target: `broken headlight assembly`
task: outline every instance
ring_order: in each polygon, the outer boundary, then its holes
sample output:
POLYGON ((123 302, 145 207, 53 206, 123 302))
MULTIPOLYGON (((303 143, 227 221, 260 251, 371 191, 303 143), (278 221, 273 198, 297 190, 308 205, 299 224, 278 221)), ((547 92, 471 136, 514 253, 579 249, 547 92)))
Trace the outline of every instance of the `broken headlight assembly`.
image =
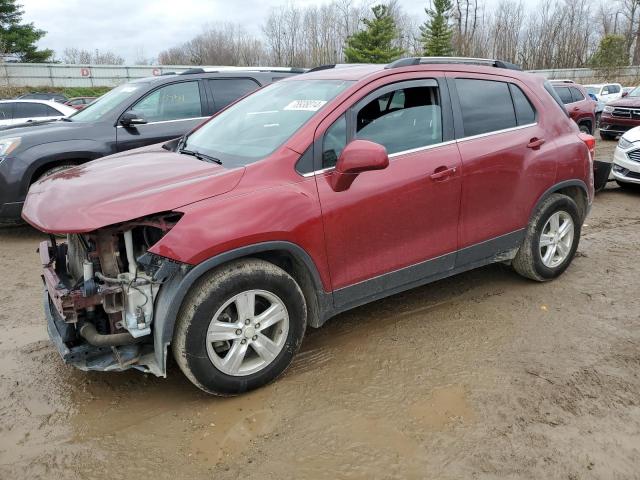
MULTIPOLYGON (((85 342, 97 347, 111 347, 149 343, 154 317, 154 303, 160 287, 164 281, 180 268, 181 264, 147 251, 173 228, 182 215, 171 212, 131 221, 84 234, 72 234, 67 236, 67 242, 58 244, 53 236, 47 244, 48 263, 43 259, 45 269, 44 276, 50 299, 58 314, 58 323, 63 323, 66 328, 58 328, 65 344, 72 346, 85 342)), ((137 347, 138 355, 142 353, 137 347)))

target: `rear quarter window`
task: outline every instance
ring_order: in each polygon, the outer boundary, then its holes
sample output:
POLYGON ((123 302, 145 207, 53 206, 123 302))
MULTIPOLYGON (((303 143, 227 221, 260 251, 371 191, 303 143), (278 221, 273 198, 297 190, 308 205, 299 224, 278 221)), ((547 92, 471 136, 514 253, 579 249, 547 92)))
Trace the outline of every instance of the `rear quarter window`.
POLYGON ((574 102, 576 102, 584 100, 585 98, 581 91, 577 88, 573 87, 569 90, 571 90, 572 98, 574 102))
POLYGON ((535 123, 537 115, 535 109, 526 95, 519 87, 513 84, 509 84, 516 113, 517 121, 518 125, 525 125, 535 123))
POLYGON ((567 111, 558 94, 555 90, 551 83, 547 81, 544 82, 544 87, 547 92, 554 100, 566 115, 569 116, 567 111))

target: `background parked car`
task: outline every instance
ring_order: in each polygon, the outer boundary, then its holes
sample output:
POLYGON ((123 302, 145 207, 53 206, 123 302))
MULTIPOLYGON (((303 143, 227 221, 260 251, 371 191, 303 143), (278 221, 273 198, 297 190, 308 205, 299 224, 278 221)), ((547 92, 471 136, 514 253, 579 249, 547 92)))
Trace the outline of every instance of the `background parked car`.
POLYGON ((584 85, 584 86, 588 93, 592 93, 597 96, 597 100, 603 101, 606 103, 610 101, 618 99, 622 97, 622 88, 621 84, 617 83, 605 83, 601 84, 594 84, 584 85))
POLYGON ((600 135, 603 140, 612 140, 632 128, 640 125, 640 87, 636 87, 623 98, 613 101, 607 103, 603 110, 600 122, 600 135))
POLYGON ((624 97, 630 93, 630 92, 636 88, 637 87, 623 87, 622 90, 622 97, 624 97))
POLYGON ((5 127, 13 125, 37 121, 55 120, 66 117, 76 112, 72 108, 57 102, 41 100, 5 100, 0 102, 0 127, 5 127))
POLYGON ((77 110, 81 110, 94 101, 98 97, 72 97, 64 104, 77 110))
POLYGON ((57 104, 74 112, 65 122, 21 128, 9 128, 0 134, 0 224, 19 221, 23 202, 29 186, 37 180, 54 172, 111 154, 177 138, 191 130, 210 116, 239 98, 265 85, 305 70, 264 67, 252 69, 230 69, 206 70, 198 67, 179 74, 140 79, 117 87, 79 111, 57 104))
POLYGON ((34 92, 32 93, 24 94, 17 97, 17 99, 21 99, 44 100, 53 101, 61 103, 65 103, 68 99, 65 95, 60 93, 46 92, 34 92))
POLYGON ((575 121, 583 133, 593 134, 596 127, 596 119, 595 112, 597 104, 589 95, 583 86, 576 83, 570 80, 555 80, 550 82, 558 94, 571 118, 575 121))
POLYGON ((634 127, 622 135, 615 150, 612 168, 612 176, 622 188, 640 191, 640 127, 634 127))

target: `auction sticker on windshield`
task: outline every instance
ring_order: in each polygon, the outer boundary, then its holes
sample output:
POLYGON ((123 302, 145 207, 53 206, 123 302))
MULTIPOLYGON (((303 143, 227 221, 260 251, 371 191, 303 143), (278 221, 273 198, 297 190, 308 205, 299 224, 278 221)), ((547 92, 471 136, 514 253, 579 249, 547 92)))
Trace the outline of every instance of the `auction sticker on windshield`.
POLYGON ((283 110, 294 111, 316 111, 320 109, 324 105, 328 102, 327 101, 321 100, 295 100, 286 105, 283 110))

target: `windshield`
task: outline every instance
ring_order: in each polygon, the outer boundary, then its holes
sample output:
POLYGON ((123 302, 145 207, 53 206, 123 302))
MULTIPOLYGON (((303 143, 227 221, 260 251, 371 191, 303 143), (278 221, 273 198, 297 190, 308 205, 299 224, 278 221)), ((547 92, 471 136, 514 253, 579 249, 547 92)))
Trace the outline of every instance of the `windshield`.
POLYGON ((640 97, 640 87, 635 87, 628 93, 627 97, 640 97))
POLYGON ((326 104, 354 82, 339 80, 300 80, 280 82, 267 86, 227 109, 187 137, 183 144, 182 149, 207 155, 221 160, 225 166, 245 165, 269 155, 274 151, 326 104))
POLYGON ((82 109, 68 117, 69 120, 76 122, 91 122, 98 121, 124 100, 132 95, 132 93, 147 85, 143 83, 128 83, 115 88, 103 95, 82 109))

